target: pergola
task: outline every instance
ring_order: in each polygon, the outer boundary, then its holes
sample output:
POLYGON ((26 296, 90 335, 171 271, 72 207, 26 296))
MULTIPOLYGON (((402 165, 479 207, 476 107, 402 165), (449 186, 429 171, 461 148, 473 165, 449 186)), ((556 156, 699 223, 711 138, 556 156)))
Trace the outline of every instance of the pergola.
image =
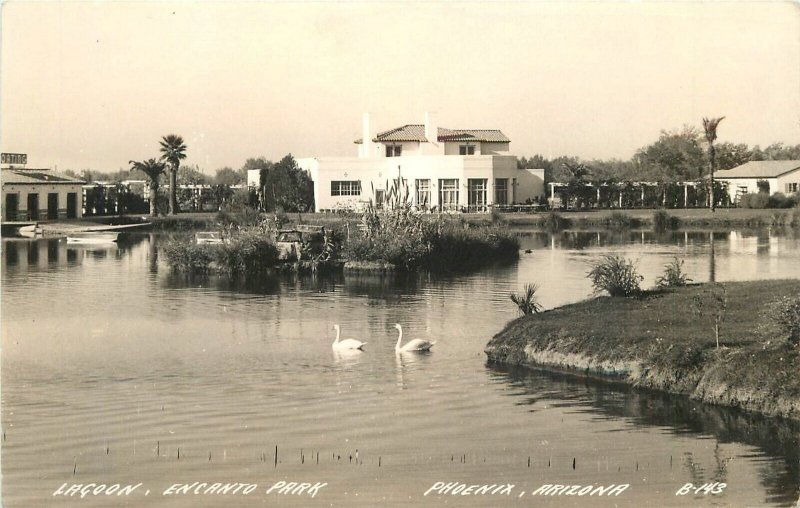
MULTIPOLYGON (((619 196, 619 207, 622 208, 622 203, 623 195, 621 185, 629 184, 633 186, 641 189, 641 201, 644 202, 646 188, 656 188, 664 183, 656 182, 621 182, 616 184, 612 183, 605 183, 597 184, 588 182, 583 185, 590 188, 596 188, 598 203, 600 200, 600 192, 602 188, 614 188, 620 191, 619 196)), ((700 183, 693 181, 683 182, 671 182, 673 185, 683 186, 684 202, 684 207, 688 207, 688 187, 696 188, 700 183)), ((549 182, 550 192, 550 200, 552 203, 555 199, 555 192, 556 188, 561 188, 568 187, 569 183, 559 182, 549 182)), ((661 201, 666 202, 666 191, 661 201)))

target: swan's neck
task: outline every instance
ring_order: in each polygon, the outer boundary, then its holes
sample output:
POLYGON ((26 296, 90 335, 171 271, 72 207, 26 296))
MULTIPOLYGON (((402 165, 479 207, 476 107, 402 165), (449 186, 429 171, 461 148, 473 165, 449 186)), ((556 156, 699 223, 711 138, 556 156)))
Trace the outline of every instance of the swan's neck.
POLYGON ((399 334, 395 349, 400 349, 400 346, 402 341, 403 333, 402 328, 398 328, 399 334))
POLYGON ((340 329, 338 326, 334 329, 336 329, 336 337, 334 343, 335 344, 339 343, 340 337, 340 329))

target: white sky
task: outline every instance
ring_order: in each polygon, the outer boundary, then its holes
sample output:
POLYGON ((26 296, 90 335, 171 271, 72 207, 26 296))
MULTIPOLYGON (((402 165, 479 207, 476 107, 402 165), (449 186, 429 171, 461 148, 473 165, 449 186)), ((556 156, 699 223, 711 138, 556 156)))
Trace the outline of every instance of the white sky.
POLYGON ((355 155, 363 111, 369 111, 378 130, 424 121, 424 111, 435 111, 441 126, 453 128, 498 128, 510 137, 512 154, 576 155, 586 158, 629 158, 636 149, 656 140, 661 130, 701 124, 702 116, 726 116, 718 131, 720 140, 766 145, 773 142, 800 143, 800 6, 790 2, 619 3, 491 2, 254 2, 232 3, 202 2, 11 2, 3 3, 0 72, 0 144, 3 152, 29 153, 29 166, 111 171, 128 167, 128 160, 156 157, 159 137, 173 132, 185 137, 189 162, 210 173, 222 166, 240 167, 246 158, 263 155, 274 161, 290 152, 297 157, 355 155))

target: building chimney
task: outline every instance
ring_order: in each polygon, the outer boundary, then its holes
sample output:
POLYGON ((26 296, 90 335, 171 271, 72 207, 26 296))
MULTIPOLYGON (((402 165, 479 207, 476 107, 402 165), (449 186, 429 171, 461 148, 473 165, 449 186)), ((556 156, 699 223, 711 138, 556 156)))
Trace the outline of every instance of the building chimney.
POLYGON ((435 113, 427 112, 425 114, 425 136, 428 142, 438 146, 438 124, 437 119, 435 113))
POLYGON ((372 152, 373 150, 372 133, 370 121, 370 115, 368 112, 364 112, 362 120, 362 142, 360 156, 363 157, 370 157, 374 154, 372 152))

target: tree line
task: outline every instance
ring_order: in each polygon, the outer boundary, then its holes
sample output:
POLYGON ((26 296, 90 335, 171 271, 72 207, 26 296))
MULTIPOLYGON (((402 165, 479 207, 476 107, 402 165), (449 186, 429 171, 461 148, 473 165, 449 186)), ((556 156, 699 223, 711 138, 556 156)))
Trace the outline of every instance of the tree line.
MULTIPOLYGON (((574 179, 590 182, 611 182, 642 181, 663 182, 696 181, 707 175, 710 164, 709 151, 703 146, 708 144, 703 131, 695 127, 687 125, 678 130, 662 131, 658 140, 636 151, 630 159, 596 159, 584 160, 575 156, 562 156, 548 158, 538 154, 530 157, 518 157, 518 168, 539 168, 545 170, 545 182, 568 182, 574 179)), ((800 145, 772 144, 763 149, 757 145, 751 147, 744 143, 723 142, 714 144, 715 170, 727 170, 750 161, 771 160, 800 160, 800 145)))
POLYGON ((251 208, 267 211, 299 212, 313 210, 313 183, 307 173, 299 168, 291 153, 277 162, 272 162, 263 157, 248 158, 238 171, 228 167, 219 168, 213 177, 202 172, 198 166, 181 166, 181 161, 186 158, 187 147, 181 136, 170 134, 160 138, 160 156, 140 161, 130 161, 129 171, 105 172, 85 169, 79 173, 73 170, 65 170, 67 175, 90 182, 107 182, 118 184, 110 189, 100 186, 87 192, 87 208, 97 213, 106 213, 112 209, 117 213, 133 212, 140 213, 139 205, 133 206, 133 192, 120 184, 126 180, 146 180, 148 189, 149 213, 154 216, 168 209, 171 216, 183 211, 205 211, 209 205, 213 210, 251 208), (259 170, 259 184, 254 188, 247 187, 248 170, 259 170), (182 185, 210 185, 210 190, 198 194, 189 189, 178 189, 182 185), (168 191, 166 195, 159 192, 162 176, 168 177, 168 191), (235 191, 232 186, 246 186, 235 191))

